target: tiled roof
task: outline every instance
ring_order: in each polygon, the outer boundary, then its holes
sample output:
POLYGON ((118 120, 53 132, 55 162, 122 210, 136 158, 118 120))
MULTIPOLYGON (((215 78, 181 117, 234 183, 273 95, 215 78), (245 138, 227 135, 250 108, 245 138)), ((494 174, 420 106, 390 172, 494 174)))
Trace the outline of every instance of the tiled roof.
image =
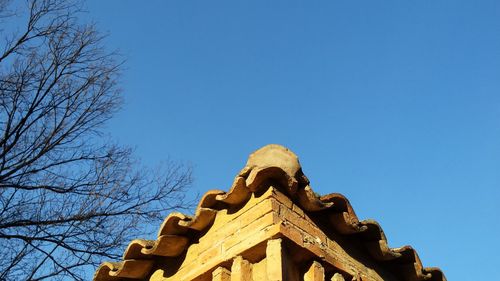
POLYGON ((423 266, 415 250, 409 246, 397 248, 390 248, 382 229, 376 221, 370 220, 360 221, 348 200, 340 194, 332 194, 324 196, 318 198, 309 185, 309 181, 302 171, 297 156, 289 150, 279 145, 268 145, 251 154, 247 164, 237 176, 229 192, 211 190, 202 197, 193 217, 187 216, 180 213, 172 213, 164 221, 161 226, 156 240, 133 240, 124 252, 123 261, 117 262, 105 262, 95 271, 94 281, 117 280, 124 278, 140 280, 146 278, 152 269, 155 257, 175 257, 180 255, 190 246, 189 233, 198 233, 206 230, 212 223, 219 210, 226 209, 232 206, 239 206, 249 198, 251 193, 260 192, 269 187, 271 182, 285 193, 309 215, 313 217, 316 212, 326 213, 330 218, 331 225, 337 232, 343 235, 357 237, 370 256, 403 280, 415 280, 446 281, 445 275, 437 268, 423 266))

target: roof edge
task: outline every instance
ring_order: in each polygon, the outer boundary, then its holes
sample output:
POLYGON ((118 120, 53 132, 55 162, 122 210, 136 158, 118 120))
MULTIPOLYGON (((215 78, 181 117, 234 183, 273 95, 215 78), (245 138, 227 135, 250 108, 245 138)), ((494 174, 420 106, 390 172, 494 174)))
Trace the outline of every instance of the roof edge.
POLYGON ((94 275, 94 281, 117 280, 122 277, 140 280, 149 274, 152 268, 154 256, 168 256, 172 257, 180 255, 191 244, 186 233, 194 231, 199 232, 208 230, 219 210, 241 205, 248 200, 252 193, 261 192, 271 186, 267 183, 279 183, 278 188, 300 206, 306 212, 314 212, 326 210, 334 229, 342 235, 357 235, 365 246, 367 251, 375 260, 389 264, 408 280, 446 281, 446 277, 439 268, 431 267, 423 267, 416 251, 409 246, 390 248, 382 228, 376 221, 370 220, 360 221, 347 198, 340 194, 334 193, 321 197, 317 197, 309 185, 309 181, 303 173, 297 156, 291 150, 279 145, 267 145, 251 154, 246 165, 236 177, 229 191, 209 190, 201 199, 197 207, 195 215, 191 217, 180 213, 171 213, 164 221, 159 230, 157 239, 152 241, 137 239, 132 241, 125 251, 121 262, 104 262, 99 266, 94 275))

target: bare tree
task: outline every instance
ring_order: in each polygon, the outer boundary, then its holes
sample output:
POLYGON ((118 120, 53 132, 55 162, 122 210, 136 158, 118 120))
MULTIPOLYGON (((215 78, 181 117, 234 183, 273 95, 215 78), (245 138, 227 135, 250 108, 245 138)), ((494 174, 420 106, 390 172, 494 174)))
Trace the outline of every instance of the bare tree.
POLYGON ((0 44, 0 280, 88 279, 93 270, 89 268, 97 265, 105 259, 119 259, 126 243, 144 229, 144 223, 160 220, 170 210, 185 206, 184 189, 191 183, 190 170, 173 162, 156 171, 140 169, 129 149, 111 143, 103 136, 102 125, 120 108, 121 98, 117 83, 120 65, 115 53, 106 51, 102 45, 102 38, 93 25, 81 23, 77 18, 80 10, 78 3, 58 0, 33 0, 23 3, 0 0, 0 32, 4 40, 0 44))

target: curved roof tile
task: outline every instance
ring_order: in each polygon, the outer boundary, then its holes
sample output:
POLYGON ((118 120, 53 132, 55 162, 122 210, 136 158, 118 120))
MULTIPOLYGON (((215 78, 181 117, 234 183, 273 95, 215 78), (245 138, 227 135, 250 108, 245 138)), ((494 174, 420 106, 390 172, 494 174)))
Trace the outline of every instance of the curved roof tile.
POLYGON ((151 272, 154 256, 162 256, 173 257, 178 256, 191 245, 187 233, 191 231, 199 232, 207 230, 215 218, 219 210, 226 209, 232 206, 241 206, 250 196, 252 192, 260 192, 269 187, 271 183, 276 185, 305 211, 310 214, 319 211, 327 210, 331 226, 342 235, 355 235, 364 245, 368 253, 376 260, 383 262, 399 276, 405 280, 414 280, 447 281, 440 269, 433 267, 423 267, 416 251, 409 246, 390 248, 382 228, 376 221, 370 220, 359 221, 350 203, 343 195, 335 193, 324 196, 318 198, 309 185, 309 181, 302 171, 300 164, 296 155, 286 148, 278 145, 268 145, 251 154, 246 165, 236 177, 229 192, 214 190, 208 191, 200 200, 194 218, 180 213, 172 213, 165 219, 160 228, 157 240, 133 240, 126 249, 121 262, 103 262, 96 271, 94 277, 95 281, 117 280, 121 278, 127 278, 141 280, 151 272))

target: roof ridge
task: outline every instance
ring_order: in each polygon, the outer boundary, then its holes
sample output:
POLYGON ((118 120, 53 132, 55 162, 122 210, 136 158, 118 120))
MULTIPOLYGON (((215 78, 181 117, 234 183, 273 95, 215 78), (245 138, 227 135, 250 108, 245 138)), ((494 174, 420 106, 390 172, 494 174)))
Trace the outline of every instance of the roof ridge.
POLYGON ((172 213, 165 219, 160 227, 157 240, 148 240, 136 239, 129 244, 123 255, 123 261, 114 263, 106 262, 101 264, 94 274, 94 281, 115 280, 122 277, 134 279, 143 279, 151 271, 153 264, 152 256, 165 256, 172 257, 179 256, 190 244, 188 233, 194 231, 198 232, 205 231, 213 222, 218 211, 236 205, 240 205, 250 198, 251 194, 269 188, 269 182, 277 182, 282 191, 307 212, 315 212, 327 209, 333 228, 342 235, 357 235, 366 248, 368 253, 376 260, 389 263, 406 279, 417 280, 447 281, 440 269, 433 267, 424 268, 416 251, 410 245, 397 248, 390 248, 384 233, 379 224, 373 220, 366 220, 360 221, 347 198, 337 193, 317 197, 309 185, 309 181, 303 173, 297 156, 287 148, 279 145, 267 145, 251 154, 246 165, 236 177, 229 191, 211 190, 205 193, 198 204, 195 215, 191 217, 180 213, 172 213))

